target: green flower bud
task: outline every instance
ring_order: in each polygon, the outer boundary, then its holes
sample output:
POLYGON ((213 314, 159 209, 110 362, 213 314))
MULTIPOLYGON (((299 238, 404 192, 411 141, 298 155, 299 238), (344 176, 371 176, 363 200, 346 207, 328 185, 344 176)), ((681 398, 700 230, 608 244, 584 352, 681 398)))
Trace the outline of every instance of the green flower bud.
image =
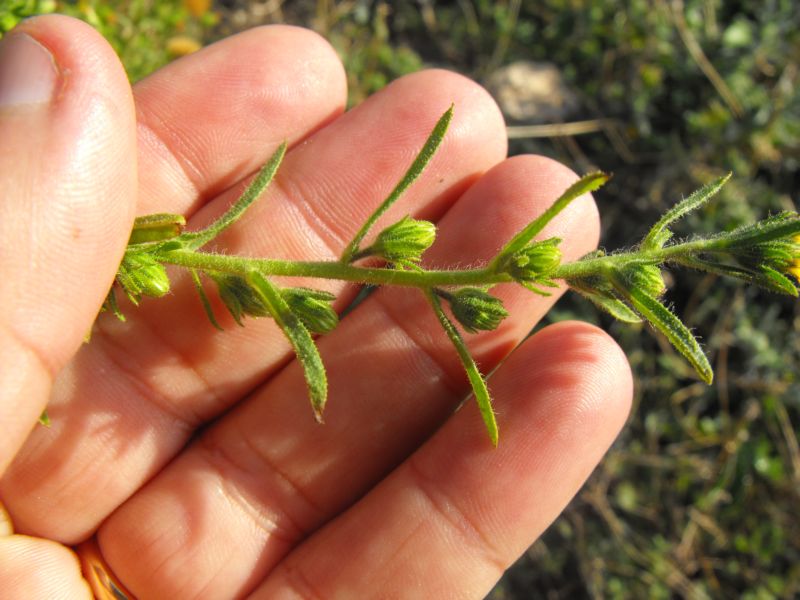
POLYGON ((785 270, 792 275, 800 282, 800 235, 793 236, 793 240, 795 247, 795 251, 792 262, 785 270))
POLYGON ((654 298, 658 298, 665 292, 666 288, 661 271, 656 265, 631 265, 623 269, 622 273, 624 279, 631 288, 640 289, 648 295, 654 298))
POLYGON ((800 279, 800 236, 795 236, 790 239, 780 239, 764 243, 758 244, 746 252, 740 251, 737 257, 740 263, 747 267, 754 268, 765 266, 783 273, 791 274, 796 278, 800 279))
POLYGON ((317 333, 326 333, 332 330, 337 326, 339 319, 331 304, 335 297, 334 295, 324 291, 297 287, 299 288, 288 288, 281 290, 281 294, 291 309, 303 323, 310 332, 317 333))
POLYGON ((508 258, 503 269, 516 279, 522 281, 534 281, 547 279, 549 274, 560 265, 562 255, 559 246, 561 240, 556 237, 538 242, 534 242, 508 258))
POLYGON ((379 234, 370 248, 373 254, 381 257, 390 262, 419 262, 423 253, 435 242, 436 228, 434 224, 427 221, 415 220, 407 216, 385 229, 379 234))
POLYGON ((270 312, 261 299, 244 278, 237 275, 224 274, 226 275, 210 275, 217 285, 220 297, 237 323, 241 325, 242 316, 251 316, 255 317, 270 316, 270 312))
POLYGON ((493 330, 497 328, 502 320, 508 316, 501 300, 478 288, 461 288, 448 297, 453 315, 469 333, 474 333, 478 330, 493 330))
POLYGON ((129 253, 124 256, 117 275, 117 280, 131 300, 136 304, 142 295, 154 297, 160 297, 166 294, 170 288, 170 283, 164 266, 155 260, 149 253, 129 253))

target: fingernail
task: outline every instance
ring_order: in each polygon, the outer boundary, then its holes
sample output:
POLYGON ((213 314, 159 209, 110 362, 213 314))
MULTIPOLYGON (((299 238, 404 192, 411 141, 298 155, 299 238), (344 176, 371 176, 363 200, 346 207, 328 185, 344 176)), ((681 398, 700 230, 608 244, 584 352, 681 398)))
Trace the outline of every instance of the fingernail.
POLYGON ((13 33, 0 40, 0 108, 48 103, 53 97, 59 76, 56 64, 50 52, 42 45, 25 33, 13 33))

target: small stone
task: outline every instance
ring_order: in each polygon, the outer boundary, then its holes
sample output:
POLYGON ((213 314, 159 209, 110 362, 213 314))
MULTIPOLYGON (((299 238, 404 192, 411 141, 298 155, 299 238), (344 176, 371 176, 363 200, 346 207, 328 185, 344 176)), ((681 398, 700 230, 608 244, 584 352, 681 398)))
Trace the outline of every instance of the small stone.
POLYGON ((518 61, 498 69, 490 75, 486 83, 487 88, 498 103, 503 113, 509 120, 528 123, 557 123, 567 121, 578 109, 580 105, 577 95, 568 88, 558 68, 553 63, 524 61, 518 61))

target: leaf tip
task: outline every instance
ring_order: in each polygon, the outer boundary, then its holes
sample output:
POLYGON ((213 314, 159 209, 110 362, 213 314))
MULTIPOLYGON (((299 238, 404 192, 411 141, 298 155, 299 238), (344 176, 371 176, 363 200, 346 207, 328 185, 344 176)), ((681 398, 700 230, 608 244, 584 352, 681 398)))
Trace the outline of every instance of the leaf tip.
POLYGON ((585 180, 586 188, 587 192, 595 191, 607 183, 612 178, 612 174, 599 171, 588 173, 583 179, 585 180))

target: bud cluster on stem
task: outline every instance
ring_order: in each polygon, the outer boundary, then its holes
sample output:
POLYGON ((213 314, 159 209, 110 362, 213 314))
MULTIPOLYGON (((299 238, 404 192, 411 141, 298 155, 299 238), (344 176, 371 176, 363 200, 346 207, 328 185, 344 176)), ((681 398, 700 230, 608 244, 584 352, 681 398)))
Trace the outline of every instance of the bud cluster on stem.
POLYGON ((145 296, 160 298, 170 290, 166 264, 188 270, 211 323, 220 327, 200 279, 204 276, 215 284, 219 297, 235 322, 241 325, 245 317, 270 317, 280 327, 295 351, 304 372, 315 417, 321 422, 327 395, 326 372, 312 334, 330 333, 340 322, 330 293, 303 287, 278 287, 272 280, 274 276, 334 279, 365 284, 416 287, 424 295, 463 364, 491 442, 497 444, 498 430, 486 382, 471 356, 458 325, 467 333, 496 329, 509 314, 500 299, 492 294, 493 285, 513 282, 541 295, 562 282, 616 318, 625 322, 649 321, 693 366, 702 380, 711 383, 712 369, 695 336, 661 300, 666 292, 662 269, 677 265, 741 279, 776 292, 797 296, 800 276, 800 215, 789 211, 728 232, 673 242, 672 224, 700 207, 722 188, 729 175, 704 186, 669 210, 632 250, 617 253, 593 252, 576 261, 564 263, 559 238, 538 239, 549 222, 574 200, 601 187, 609 176, 594 172, 577 180, 546 210, 508 241, 486 265, 468 269, 426 269, 421 264, 424 252, 436 242, 436 225, 407 216, 381 230, 370 245, 361 245, 373 226, 424 170, 441 143, 453 114, 453 106, 439 119, 419 153, 397 185, 361 227, 336 261, 294 261, 221 255, 200 249, 234 223, 270 184, 286 151, 286 143, 280 146, 238 200, 222 217, 201 231, 184 231, 185 220, 179 215, 157 214, 137 219, 115 281, 103 307, 124 320, 114 292, 118 288, 135 305, 145 296), (442 300, 446 302, 456 323, 444 312, 442 300), (370 264, 358 263, 371 256, 370 264), (376 267, 374 258, 385 262, 376 267))

